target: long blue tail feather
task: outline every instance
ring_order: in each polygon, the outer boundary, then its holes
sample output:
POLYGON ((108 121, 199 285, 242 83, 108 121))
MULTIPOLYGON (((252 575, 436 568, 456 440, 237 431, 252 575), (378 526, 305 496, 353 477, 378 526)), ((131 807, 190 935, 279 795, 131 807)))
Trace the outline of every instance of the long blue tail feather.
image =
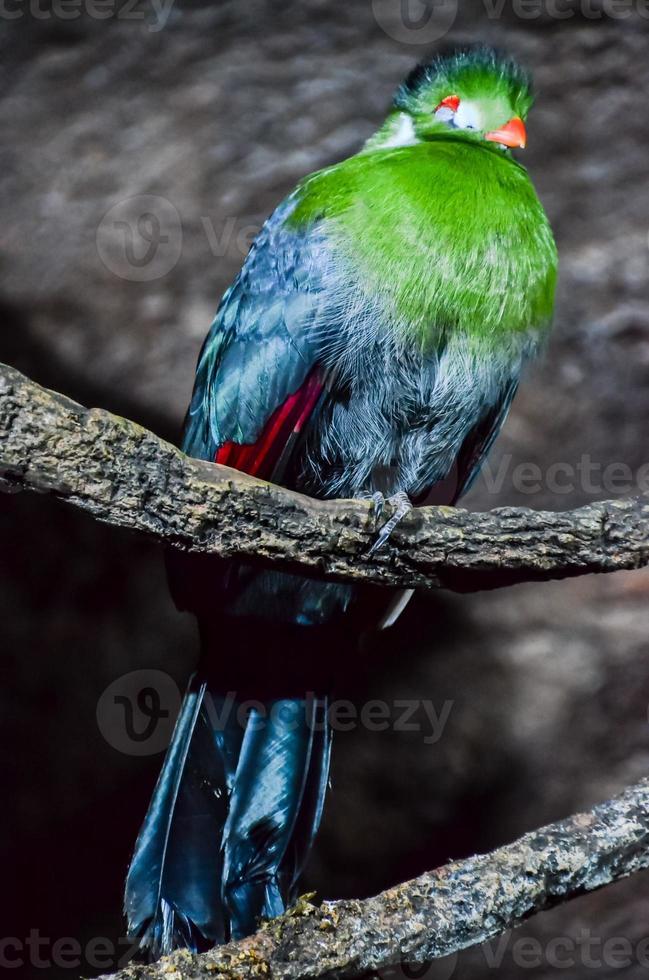
POLYGON ((260 703, 243 719, 240 705, 221 696, 212 698, 205 683, 194 682, 185 698, 168 753, 136 846, 126 882, 125 907, 129 932, 154 959, 182 946, 195 951, 253 932, 260 920, 280 914, 290 901, 321 816, 327 780, 330 740, 325 699, 285 699, 260 703))
POLYGON ((167 755, 142 828, 137 840, 126 883, 125 910, 130 936, 140 937, 142 946, 154 957, 168 953, 178 945, 193 949, 223 941, 224 936, 218 871, 221 865, 220 837, 227 815, 223 758, 215 743, 205 701, 207 692, 206 684, 197 684, 186 694, 167 755))
MULTIPOLYGON (((223 872, 224 898, 231 920, 233 938, 239 938, 253 931, 260 915, 269 919, 283 912, 294 883, 296 860, 291 852, 295 844, 295 833, 309 780, 315 740, 314 724, 317 702, 313 699, 274 700, 265 706, 264 718, 255 709, 251 714, 243 743, 230 803, 230 809, 223 835, 224 868, 223 872)), ((320 811, 311 807, 311 819, 320 811)))
POLYGON ((329 701, 323 698, 314 702, 313 726, 314 736, 310 764, 301 804, 287 853, 284 862, 288 883, 289 902, 293 902, 297 897, 298 882, 320 825, 328 785, 332 740, 332 731, 328 717, 329 701))

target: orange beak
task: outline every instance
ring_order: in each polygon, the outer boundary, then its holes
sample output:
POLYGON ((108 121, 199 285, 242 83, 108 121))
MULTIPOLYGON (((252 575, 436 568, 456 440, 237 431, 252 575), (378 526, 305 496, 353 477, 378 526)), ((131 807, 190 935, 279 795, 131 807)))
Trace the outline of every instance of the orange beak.
POLYGON ((484 139, 499 143, 511 148, 525 148, 527 140, 526 128, 523 120, 517 116, 511 119, 500 129, 486 133, 484 139))

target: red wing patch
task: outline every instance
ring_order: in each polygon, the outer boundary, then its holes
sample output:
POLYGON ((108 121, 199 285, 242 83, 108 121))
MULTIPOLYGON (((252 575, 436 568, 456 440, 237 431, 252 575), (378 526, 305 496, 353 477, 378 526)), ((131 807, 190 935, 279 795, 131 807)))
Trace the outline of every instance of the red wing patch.
POLYGON ((240 444, 230 441, 223 444, 216 452, 215 462, 220 463, 261 478, 270 480, 286 446, 301 430, 310 417, 318 402, 325 386, 316 367, 308 376, 300 388, 289 396, 271 415, 255 443, 251 444, 240 444))

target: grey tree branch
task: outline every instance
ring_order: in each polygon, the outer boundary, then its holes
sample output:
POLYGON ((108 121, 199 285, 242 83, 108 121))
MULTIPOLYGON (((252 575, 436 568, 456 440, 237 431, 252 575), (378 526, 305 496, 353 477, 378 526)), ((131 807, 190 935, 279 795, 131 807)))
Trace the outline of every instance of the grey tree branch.
POLYGON ((367 553, 376 529, 372 504, 360 500, 317 501, 226 468, 190 458, 135 423, 98 409, 85 409, 64 396, 42 388, 12 368, 0 364, 0 487, 6 490, 26 489, 53 494, 108 524, 143 532, 161 541, 190 551, 269 561, 284 567, 348 581, 426 588, 444 587, 458 591, 469 591, 521 582, 635 568, 649 564, 649 503, 644 498, 603 502, 560 513, 503 508, 484 513, 472 513, 456 508, 429 507, 416 509, 401 522, 386 547, 372 557, 367 553))
POLYGON ((263 977, 280 980, 347 980, 374 975, 397 963, 424 963, 491 939, 537 913, 649 866, 649 780, 644 780, 612 800, 531 833, 491 853, 454 862, 365 900, 326 902, 317 907, 303 901, 285 915, 266 924, 255 936, 196 956, 180 951, 154 965, 131 965, 105 980, 247 980, 263 977))

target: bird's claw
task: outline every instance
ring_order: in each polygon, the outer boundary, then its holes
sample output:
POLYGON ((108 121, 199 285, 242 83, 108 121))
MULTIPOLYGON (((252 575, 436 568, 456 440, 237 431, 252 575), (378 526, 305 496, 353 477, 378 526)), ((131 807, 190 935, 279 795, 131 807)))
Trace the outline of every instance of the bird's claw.
MULTIPOLYGON (((408 496, 405 492, 401 491, 390 497, 388 501, 394 509, 391 517, 387 520, 378 533, 377 537, 369 549, 369 554, 373 555, 385 545, 394 530, 406 514, 411 510, 413 506, 408 496)), ((375 501, 376 520, 379 520, 384 508, 385 503, 385 499, 381 493, 374 493, 371 498, 375 501), (380 498, 380 502, 377 502, 377 498, 380 498)))
POLYGON ((374 516, 375 524, 378 524, 382 515, 385 505, 386 499, 381 491, 375 491, 370 498, 374 504, 374 516))

